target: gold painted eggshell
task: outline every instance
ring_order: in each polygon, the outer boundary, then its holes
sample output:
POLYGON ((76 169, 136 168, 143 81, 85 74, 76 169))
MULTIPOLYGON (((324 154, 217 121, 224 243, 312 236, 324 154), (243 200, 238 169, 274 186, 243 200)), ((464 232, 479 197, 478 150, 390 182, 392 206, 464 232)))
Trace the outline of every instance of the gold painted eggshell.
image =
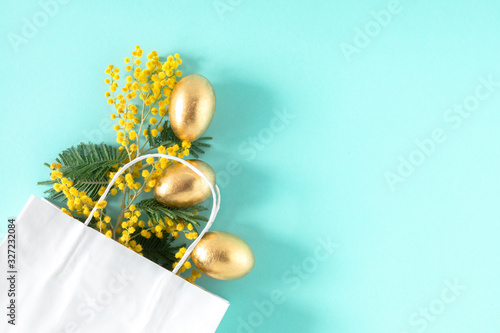
MULTIPOLYGON (((154 196, 156 200, 167 207, 178 208, 187 208, 199 204, 211 196, 211 191, 209 186, 206 181, 187 166, 181 163, 177 163, 166 169, 157 181, 154 187, 154 196)), ((199 169, 209 180, 215 187, 216 179, 214 170, 206 163, 200 160, 187 160, 187 162, 199 169)))
POLYGON ((249 245, 242 239, 235 235, 228 232, 220 231, 211 231, 206 233, 197 245, 191 254, 194 264, 202 273, 213 278, 221 280, 233 280, 241 278, 245 276, 251 272, 255 264, 255 259, 254 254, 249 245))
POLYGON ((174 133, 179 139, 191 142, 196 140, 202 136, 208 128, 213 118, 216 104, 216 99, 214 90, 210 82, 204 76, 197 74, 191 74, 181 79, 175 86, 170 97, 169 109, 168 113, 171 126, 174 133))

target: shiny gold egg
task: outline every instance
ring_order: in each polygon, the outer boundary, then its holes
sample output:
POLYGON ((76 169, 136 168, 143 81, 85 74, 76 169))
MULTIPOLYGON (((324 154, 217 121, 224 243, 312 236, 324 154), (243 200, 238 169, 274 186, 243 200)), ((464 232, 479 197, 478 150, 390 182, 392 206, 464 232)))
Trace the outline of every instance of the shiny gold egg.
POLYGON ((176 85, 171 93, 168 113, 171 126, 173 131, 178 138, 182 140, 186 140, 191 142, 196 140, 202 136, 208 128, 214 115, 216 102, 214 90, 210 82, 204 76, 197 74, 191 74, 181 79, 176 85))
MULTIPOLYGON (((184 208, 196 205, 202 202, 211 196, 211 191, 209 186, 204 179, 193 171, 187 166, 181 163, 176 163, 165 170, 156 183, 154 187, 154 196, 157 201, 166 206, 174 208, 184 208)), ((205 162, 198 160, 187 160, 187 162, 199 169, 211 182, 215 187, 216 177, 214 170, 205 162)))
POLYGON ((255 257, 249 245, 242 239, 230 233, 222 231, 211 231, 206 233, 197 245, 191 254, 194 264, 202 273, 213 278, 221 280, 235 280, 243 277, 252 271, 255 263, 255 257))

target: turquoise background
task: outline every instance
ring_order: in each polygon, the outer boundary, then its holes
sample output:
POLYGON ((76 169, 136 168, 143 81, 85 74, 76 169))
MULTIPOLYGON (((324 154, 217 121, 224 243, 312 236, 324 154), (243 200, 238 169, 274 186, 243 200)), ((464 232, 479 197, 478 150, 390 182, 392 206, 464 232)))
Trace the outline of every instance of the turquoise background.
POLYGON ((162 57, 179 51, 184 60, 183 73, 201 73, 212 81, 217 95, 217 112, 208 133, 215 137, 213 149, 204 158, 218 173, 223 195, 222 209, 213 229, 230 231, 244 238, 254 250, 257 262, 253 273, 239 281, 225 282, 204 277, 199 284, 232 302, 217 332, 343 332, 347 333, 492 332, 500 331, 500 268, 498 262, 500 247, 500 142, 499 84, 500 78, 499 1, 400 0, 399 4, 389 0, 355 1, 226 0, 156 1, 72 1, 48 9, 54 16, 39 16, 47 2, 3 0, 0 5, 0 37, 2 73, 0 206, 3 234, 8 216, 17 216, 30 194, 43 195, 36 182, 49 176, 42 163, 52 161, 61 150, 82 141, 115 142, 109 119, 110 108, 105 99, 104 69, 110 63, 124 67, 123 60, 138 43, 147 53, 155 48, 162 57), (21 30, 35 19, 41 26, 34 33, 21 30), (471 111, 461 115, 452 107, 465 103, 471 111), (329 252, 317 247, 326 242, 336 243, 329 252), (15 35, 26 40, 17 46, 9 41, 15 35), (391 188, 386 177, 397 183, 391 188))

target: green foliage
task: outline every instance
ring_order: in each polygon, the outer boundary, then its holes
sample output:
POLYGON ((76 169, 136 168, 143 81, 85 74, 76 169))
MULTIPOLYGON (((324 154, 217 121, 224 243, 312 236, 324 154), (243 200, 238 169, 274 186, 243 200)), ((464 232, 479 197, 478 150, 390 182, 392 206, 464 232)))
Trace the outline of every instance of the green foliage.
MULTIPOLYGON (((172 129, 168 120, 163 124, 163 131, 160 132, 156 138, 151 135, 148 136, 148 142, 151 148, 157 148, 162 145, 167 148, 176 145, 174 144, 182 145, 182 140, 178 139, 175 135, 172 129)), ((191 142, 190 155, 192 155, 196 158, 199 158, 199 155, 205 153, 205 149, 211 147, 211 145, 205 142, 212 139, 211 137, 202 137, 197 140, 193 142, 191 142)), ((148 133, 151 133, 151 124, 148 127, 148 133)))
MULTIPOLYGON (((113 171, 113 165, 122 165, 127 156, 126 150, 120 152, 117 148, 103 143, 99 145, 88 143, 89 144, 82 143, 75 147, 69 148, 60 153, 56 161, 62 164, 61 171, 66 178, 74 181, 74 187, 80 191, 85 191, 92 200, 97 200, 99 196, 98 192, 101 187, 108 185, 109 181, 107 176, 108 172, 113 171)), ((52 188, 47 191, 49 199, 64 201, 66 198, 62 192, 57 192, 52 188)), ((51 180, 37 183, 40 185, 50 185, 56 182, 51 180)), ((47 163, 44 165, 51 167, 47 163)))
POLYGON ((174 221, 181 220, 187 224, 191 223, 195 226, 200 226, 200 222, 206 222, 209 220, 207 218, 198 214, 200 212, 208 210, 206 207, 199 205, 187 208, 171 208, 164 206, 157 201, 153 198, 147 199, 141 201, 136 204, 136 208, 147 214, 148 218, 152 220, 156 225, 165 218, 163 217, 168 217, 174 221))
POLYGON ((172 271, 174 261, 179 260, 175 258, 175 255, 184 244, 177 246, 172 245, 173 241, 173 237, 169 234, 164 234, 164 237, 161 239, 153 236, 148 239, 144 237, 139 237, 135 238, 136 242, 141 245, 143 249, 142 252, 144 256, 152 261, 165 268, 172 271))

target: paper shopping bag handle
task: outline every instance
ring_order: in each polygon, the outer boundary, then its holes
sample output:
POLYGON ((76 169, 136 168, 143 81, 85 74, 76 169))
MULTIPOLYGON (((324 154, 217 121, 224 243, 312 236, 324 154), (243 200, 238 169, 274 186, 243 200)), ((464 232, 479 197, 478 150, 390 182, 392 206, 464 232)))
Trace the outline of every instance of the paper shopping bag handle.
POLYGON ((195 247, 204 235, 209 229, 213 223, 220 207, 220 192, 217 185, 214 187, 208 178, 198 169, 186 161, 177 157, 157 153, 155 154, 149 154, 138 157, 126 164, 116 173, 108 185, 105 191, 99 199, 84 224, 88 226, 97 208, 97 204, 105 199, 119 176, 123 174, 126 170, 138 162, 151 157, 164 158, 176 161, 181 163, 188 167, 206 181, 212 193, 213 200, 211 213, 208 221, 205 227, 196 240, 190 245, 181 259, 172 272, 176 274, 183 265, 195 247))

